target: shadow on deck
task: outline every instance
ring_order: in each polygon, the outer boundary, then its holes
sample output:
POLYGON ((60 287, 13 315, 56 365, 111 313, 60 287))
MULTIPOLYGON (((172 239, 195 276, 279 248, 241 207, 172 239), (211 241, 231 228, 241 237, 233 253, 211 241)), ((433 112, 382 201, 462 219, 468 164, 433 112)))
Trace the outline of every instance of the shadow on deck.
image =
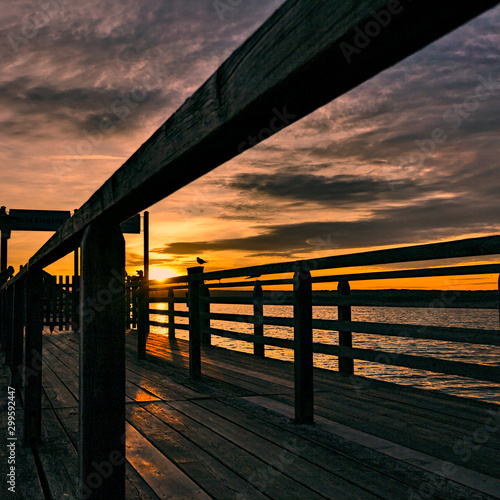
MULTIPOLYGON (((188 342, 181 340, 170 341, 165 336, 149 334, 147 361, 137 361, 135 353, 136 341, 135 333, 127 334, 127 499, 185 498, 250 499, 339 499, 500 498, 500 409, 497 405, 355 377, 351 379, 326 370, 315 369, 315 426, 293 423, 293 366, 289 363, 211 347, 202 349, 202 381, 190 381, 188 370, 188 342)), ((16 494, 9 493, 3 472, 9 450, 4 443, 0 450, 2 469, 1 498, 77 498, 78 461, 77 457, 78 421, 78 337, 71 332, 44 334, 44 355, 43 444, 34 450, 16 446, 16 494)), ((107 464, 96 464, 96 473, 88 482, 87 489, 105 479, 107 464)), ((7 407, 3 397, 0 408, 2 435, 7 433, 7 407)), ((7 370, 2 362, 2 384, 7 385, 7 370)), ((16 413, 17 427, 21 428, 22 412, 19 407, 16 413)))

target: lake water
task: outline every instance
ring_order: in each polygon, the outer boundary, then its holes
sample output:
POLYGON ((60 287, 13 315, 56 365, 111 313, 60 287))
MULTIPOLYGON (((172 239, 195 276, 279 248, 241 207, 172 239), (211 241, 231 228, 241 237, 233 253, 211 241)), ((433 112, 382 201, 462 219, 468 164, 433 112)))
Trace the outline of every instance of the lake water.
MULTIPOLYGON (((411 386, 438 390, 450 394, 475 398, 500 404, 500 383, 483 382, 468 378, 452 376, 355 360, 355 374, 411 386)), ((450 326, 483 329, 499 329, 499 310, 411 308, 352 307, 352 321, 364 321, 436 326, 450 326)), ((408 354, 496 366, 500 365, 500 347, 486 346, 470 344, 353 333, 353 347, 408 354)), ((212 336, 212 345, 249 353, 253 352, 253 344, 242 341, 212 336)), ((211 312, 245 315, 252 315, 253 305, 239 305, 211 304, 211 312)), ((244 333, 253 333, 253 325, 211 320, 211 327, 244 333)), ((289 339, 293 339, 293 330, 289 327, 272 326, 264 325, 264 335, 289 339)), ((337 371, 337 357, 314 353, 314 366, 337 371)), ((292 317, 292 306, 264 305, 264 316, 292 317)), ((326 344, 338 344, 338 332, 314 330, 314 341, 326 344)), ((266 356, 286 360, 293 360, 293 351, 266 345, 266 356)), ((336 307, 313 307, 313 317, 317 319, 337 319, 336 307)), ((175 335, 179 338, 188 339, 188 331, 178 330, 175 335)), ((166 329, 151 326, 152 331, 166 334, 166 329)), ((176 304, 176 310, 187 311, 185 304, 176 304)), ((165 321, 164 317, 151 315, 151 319, 157 321, 165 321)), ((189 318, 176 318, 176 323, 187 323, 189 318)), ((166 304, 151 304, 159 309, 166 309, 166 304)))

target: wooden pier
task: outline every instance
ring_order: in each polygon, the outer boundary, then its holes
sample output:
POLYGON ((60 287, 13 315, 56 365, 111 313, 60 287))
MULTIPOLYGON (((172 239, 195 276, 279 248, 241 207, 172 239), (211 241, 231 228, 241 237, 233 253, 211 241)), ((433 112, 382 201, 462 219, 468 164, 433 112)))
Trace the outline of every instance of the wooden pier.
MULTIPOLYGON (((128 498, 444 498, 485 498, 498 496, 498 407, 369 381, 367 389, 352 388, 356 359, 473 378, 497 384, 500 377, 499 366, 355 348, 351 343, 355 333, 499 346, 498 330, 477 331, 461 328, 384 325, 350 321, 350 307, 381 300, 351 293, 352 281, 403 277, 499 273, 499 264, 402 271, 322 276, 315 271, 432 260, 500 255, 500 235, 488 237, 208 273, 192 268, 186 276, 169 280, 160 298, 147 280, 132 294, 137 314, 131 319, 125 284, 125 244, 120 224, 198 178, 498 4, 498 0, 387 1, 287 0, 57 231, 0 290, 0 340, 5 357, 1 369, 2 385, 9 389, 0 399, 2 435, 7 437, 0 450, 2 464, 14 459, 17 468, 11 473, 18 498, 121 500, 128 498), (210 304, 235 298, 209 296, 219 279, 226 288, 248 276, 269 275, 271 283, 282 273, 292 290, 280 298, 294 307, 294 318, 264 317, 267 297, 256 282, 251 300, 253 315, 240 316, 210 313, 210 304), (253 334, 239 334, 239 339, 255 344, 255 357, 209 347, 211 335, 231 336, 226 330, 211 328, 211 319, 254 324, 253 334), (51 283, 54 293, 48 301, 46 267, 79 248, 81 276, 51 283), (326 302, 338 309, 338 320, 319 321, 310 314, 318 298, 311 291, 315 282, 338 282, 337 295, 326 302), (354 58, 346 56, 345 49, 373 19, 374 12, 391 18, 354 58), (156 300, 168 303, 168 340, 149 334, 149 306, 156 300), (294 349, 294 365, 263 359, 266 344, 294 349), (313 352, 339 357, 340 375, 313 369, 313 352), (339 345, 322 345, 312 342, 315 327, 339 332, 339 345), (293 327, 294 340, 265 337, 265 324, 293 327), (175 310, 177 289, 188 294, 189 312, 175 310), (189 344, 175 338, 175 329, 189 329, 189 344), (125 334, 129 323, 137 322, 136 338, 125 334), (175 324, 175 316, 189 317, 189 325, 175 324), (276 127, 277 114, 284 120, 276 127)), ((8 483, 2 469, 1 494, 8 499, 8 483)))
MULTIPOLYGON (((293 364, 212 347, 202 348, 203 380, 194 382, 189 376, 189 345, 181 339, 170 341, 167 336, 150 334, 146 362, 136 359, 136 333, 127 334, 126 410, 126 499, 201 498, 240 499, 346 499, 395 498, 482 499, 500 497, 500 406, 372 380, 360 379, 359 383, 331 371, 315 369, 316 425, 304 425, 293 423, 293 364), (473 438, 479 431, 484 442, 476 448, 473 438)), ((0 486, 1 498, 78 498, 78 374, 79 338, 71 332, 45 330, 44 339, 42 444, 34 452, 29 448, 19 448, 17 494, 9 497, 4 480, 0 486)), ((95 487, 108 472, 108 464, 97 464, 94 475, 88 477, 88 486, 95 487)), ((6 427, 6 411, 2 405, 2 433, 6 427)), ((5 460, 6 448, 1 446, 0 459, 5 460)))

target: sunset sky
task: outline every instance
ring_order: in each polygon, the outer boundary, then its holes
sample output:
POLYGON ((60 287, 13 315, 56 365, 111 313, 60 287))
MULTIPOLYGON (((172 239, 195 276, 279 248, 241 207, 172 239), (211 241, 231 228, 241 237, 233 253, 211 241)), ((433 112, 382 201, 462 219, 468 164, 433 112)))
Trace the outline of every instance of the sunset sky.
MULTIPOLYGON (((219 168, 150 208, 152 278, 186 271, 200 254, 208 261, 207 270, 323 256, 397 245, 407 245, 499 233, 500 154, 500 7, 495 8, 219 168)), ((176 0, 52 2, 49 16, 37 2, 11 2, 2 4, 0 43, 2 70, 0 74, 0 205, 17 209, 75 210, 103 183, 283 1, 246 0, 221 14, 212 3, 176 0), (105 117, 111 126, 104 134, 96 132, 96 126, 105 117)), ((9 263, 18 268, 49 238, 50 233, 14 232, 9 243, 9 263)), ((142 235, 126 235, 128 273, 142 267, 142 235)), ((72 259, 65 259, 47 269, 54 273, 72 274, 72 259)))

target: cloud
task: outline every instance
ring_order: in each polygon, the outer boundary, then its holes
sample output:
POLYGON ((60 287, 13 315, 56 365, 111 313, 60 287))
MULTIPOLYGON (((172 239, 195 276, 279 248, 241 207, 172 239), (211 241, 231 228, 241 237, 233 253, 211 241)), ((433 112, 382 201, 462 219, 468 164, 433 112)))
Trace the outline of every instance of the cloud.
POLYGON ((244 173, 237 175, 231 183, 231 187, 245 191, 250 191, 256 195, 266 195, 277 198, 283 198, 295 200, 307 203, 317 203, 327 206, 340 208, 348 206, 360 206, 389 199, 394 200, 408 200, 421 195, 424 190, 430 191, 432 188, 417 185, 413 180, 409 179, 390 182, 373 178, 350 175, 337 175, 329 176, 323 175, 279 173, 268 174, 244 173))
POLYGON ((190 242, 186 241, 174 242, 152 251, 156 253, 190 255, 218 251, 241 251, 253 256, 272 255, 290 256, 296 253, 313 253, 319 251, 393 245, 416 244, 428 241, 459 237, 465 234, 495 233, 500 231, 500 223, 491 208, 489 202, 483 203, 476 199, 474 212, 469 210, 469 205, 461 200, 437 199, 429 199, 417 204, 396 208, 375 209, 372 216, 352 221, 319 222, 315 221, 287 224, 256 226, 260 234, 244 237, 218 239, 206 242, 198 241, 190 242))
MULTIPOLYGON (((500 160, 500 87, 467 114, 464 107, 482 81, 490 79, 500 85, 500 8, 496 8, 363 84, 215 171, 211 181, 224 178, 224 183, 205 190, 205 177, 162 203, 169 208, 156 221, 169 230, 154 236, 162 256, 155 263, 168 266, 184 256, 226 250, 261 257, 289 258, 318 251, 413 243, 498 231, 497 215, 500 160), (175 234, 198 234, 188 231, 193 218, 199 228, 216 226, 219 238, 204 243, 201 236, 194 241, 175 234), (423 155, 420 145, 427 144, 437 126, 444 130, 448 138, 423 155), (160 247, 167 233, 172 243, 160 247), (412 154, 420 161, 410 162, 412 154)), ((27 16, 40 8, 40 3, 12 2, 4 4, 0 43, 3 66, 0 78, 0 133, 4 146, 0 155, 3 165, 12 166, 1 178, 5 205, 19 206, 27 198, 39 207, 75 209, 214 72, 223 60, 259 26, 283 0, 247 0, 226 13, 222 22, 212 2, 107 0, 63 3, 60 11, 15 51, 8 40, 11 33, 22 35, 27 16), (52 165, 77 151, 79 143, 103 123, 115 125, 98 146, 85 149, 84 162, 72 167, 63 179, 56 178, 52 165), (143 89, 148 89, 144 99, 130 100, 143 89)), ((132 255, 130 262, 140 264, 143 259, 132 255)))

